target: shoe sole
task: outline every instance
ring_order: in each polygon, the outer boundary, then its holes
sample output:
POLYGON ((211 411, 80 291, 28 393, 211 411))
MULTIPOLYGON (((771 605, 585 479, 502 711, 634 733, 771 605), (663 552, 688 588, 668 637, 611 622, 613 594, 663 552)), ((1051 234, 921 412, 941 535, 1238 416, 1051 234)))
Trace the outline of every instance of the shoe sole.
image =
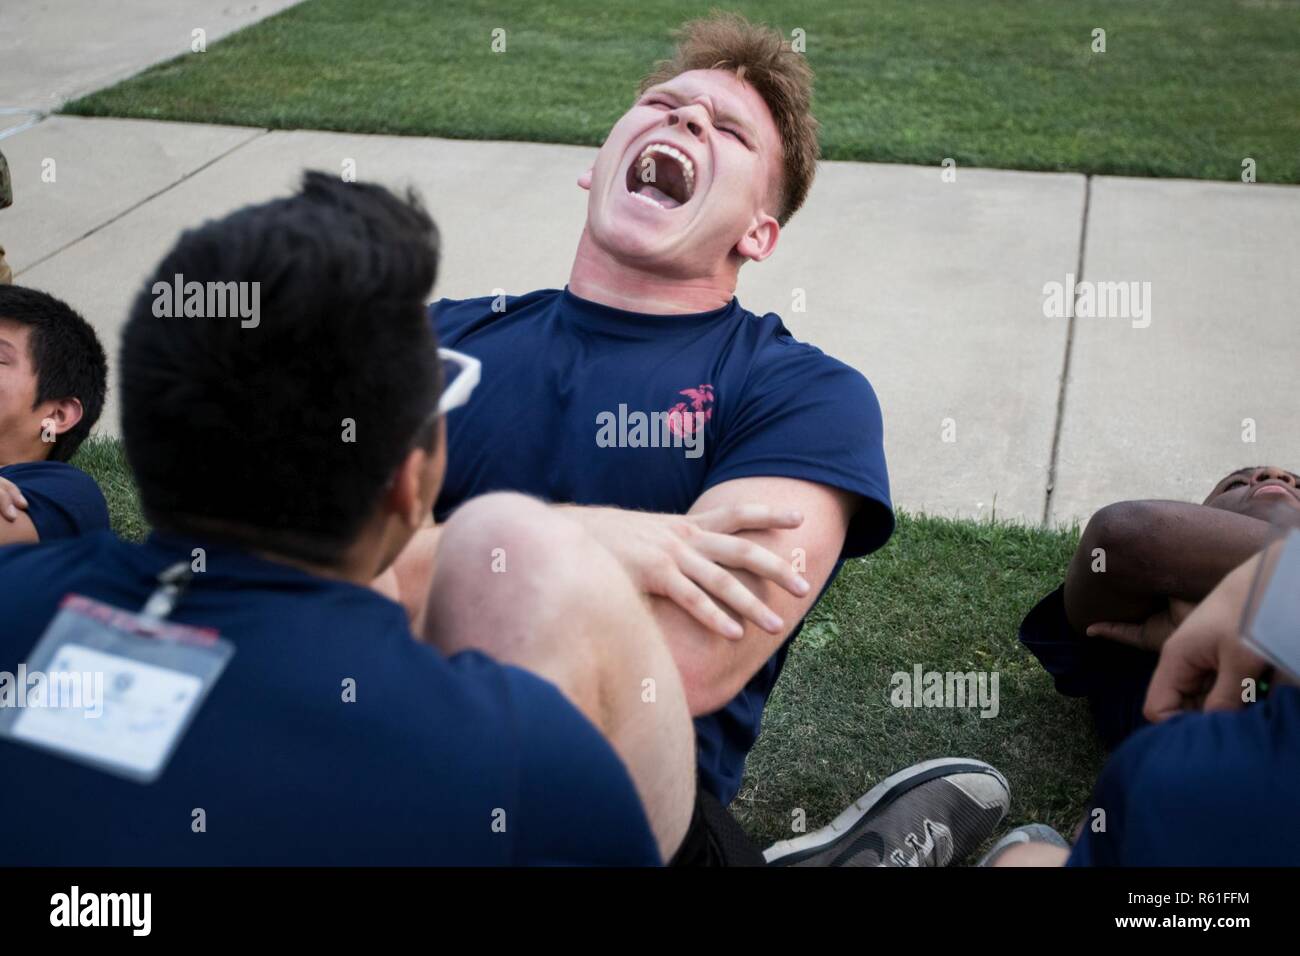
POLYGON ((968 772, 989 774, 997 779, 1009 795, 1010 789, 1005 777, 995 768, 982 761, 958 758, 936 758, 911 766, 884 779, 835 818, 831 823, 812 833, 773 844, 763 854, 765 862, 795 863, 814 855, 829 845, 844 837, 875 808, 886 806, 914 787, 935 778, 968 772))

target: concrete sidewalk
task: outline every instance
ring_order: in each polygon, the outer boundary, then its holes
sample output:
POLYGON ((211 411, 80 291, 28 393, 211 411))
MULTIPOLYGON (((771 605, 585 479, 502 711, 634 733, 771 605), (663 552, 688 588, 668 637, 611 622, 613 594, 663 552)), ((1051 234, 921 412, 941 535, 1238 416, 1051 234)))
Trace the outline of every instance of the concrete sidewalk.
MULTIPOLYGON (((57 2, 31 0, 6 4, 0 24, 0 106, 47 113, 69 100, 125 79, 156 63, 191 51, 195 30, 202 30, 207 44, 294 5, 301 0, 245 0, 219 4, 209 0, 63 0, 57 2)), ((12 116, 0 116, 0 131, 16 123, 12 116)))
MULTIPOLYGON (((1290 289, 1297 273, 1295 238, 1300 232, 1300 188, 962 169, 947 183, 938 168, 824 162, 806 208, 794 218, 772 260, 744 268, 739 297, 750 310, 779 312, 794 333, 861 369, 875 385, 885 412, 887 448, 897 504, 939 514, 1069 523, 1120 497, 1200 499, 1223 473, 1245 465, 1274 462, 1300 468, 1300 426, 1293 377, 1300 360, 1300 325, 1290 289), (1148 318, 1045 318, 1045 284, 1075 281, 1151 283, 1148 318)), ((16 206, 0 214, 0 236, 20 281, 67 298, 94 322, 112 352, 130 300, 179 231, 244 204, 289 192, 305 167, 339 173, 350 160, 359 179, 418 188, 443 230, 445 253, 438 295, 465 296, 563 286, 584 218, 585 196, 573 183, 595 154, 592 148, 252 129, 54 116, 3 141, 15 178, 16 206), (56 181, 41 181, 49 160, 55 160, 56 181)), ((110 406, 101 431, 116 430, 116 410, 110 406)))

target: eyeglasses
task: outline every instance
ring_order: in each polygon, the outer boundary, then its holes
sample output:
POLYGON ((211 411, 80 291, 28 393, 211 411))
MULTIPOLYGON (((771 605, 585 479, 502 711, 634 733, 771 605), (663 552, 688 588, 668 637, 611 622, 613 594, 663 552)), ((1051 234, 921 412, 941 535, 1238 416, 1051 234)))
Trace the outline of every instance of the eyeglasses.
POLYGON ((442 364, 443 382, 443 389, 437 404, 436 415, 443 415, 467 403, 472 392, 479 382, 481 374, 481 362, 477 359, 451 349, 439 347, 438 354, 442 364))
MULTIPOLYGON (((467 403, 472 392, 480 380, 481 362, 477 359, 451 349, 441 347, 437 350, 443 373, 443 388, 435 407, 417 431, 411 447, 420 447, 428 450, 433 440, 434 428, 439 418, 451 411, 467 403)), ((395 471, 389 478, 386 488, 391 488, 398 477, 395 471)), ((432 523, 432 513, 426 516, 426 523, 432 523)))
POLYGON ((439 418, 453 410, 466 404, 481 375, 481 362, 477 359, 448 348, 438 348, 438 356, 441 364, 443 380, 442 391, 434 408, 416 431, 412 444, 426 447, 431 443, 435 426, 439 418))

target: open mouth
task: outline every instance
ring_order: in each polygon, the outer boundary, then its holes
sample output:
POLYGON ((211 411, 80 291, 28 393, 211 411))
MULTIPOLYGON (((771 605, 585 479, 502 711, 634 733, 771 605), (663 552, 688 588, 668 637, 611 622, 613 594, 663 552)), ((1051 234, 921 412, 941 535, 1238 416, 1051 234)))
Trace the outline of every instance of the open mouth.
POLYGON ((689 202, 695 192, 695 166, 691 159, 684 153, 668 144, 655 142, 646 146, 630 165, 627 173, 626 184, 629 194, 640 201, 662 209, 675 209, 689 202))

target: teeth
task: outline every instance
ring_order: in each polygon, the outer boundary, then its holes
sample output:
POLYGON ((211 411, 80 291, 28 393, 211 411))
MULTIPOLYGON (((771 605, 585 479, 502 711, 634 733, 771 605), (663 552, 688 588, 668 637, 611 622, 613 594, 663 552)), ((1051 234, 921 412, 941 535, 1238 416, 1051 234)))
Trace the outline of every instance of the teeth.
POLYGON ((628 193, 632 198, 649 204, 659 209, 664 209, 665 207, 651 198, 638 192, 628 193))
POLYGON ((639 157, 642 161, 653 153, 659 153, 670 156, 679 162, 684 172, 688 193, 693 195, 695 170, 693 163, 690 158, 680 151, 669 145, 660 143, 653 143, 647 147, 639 157))

